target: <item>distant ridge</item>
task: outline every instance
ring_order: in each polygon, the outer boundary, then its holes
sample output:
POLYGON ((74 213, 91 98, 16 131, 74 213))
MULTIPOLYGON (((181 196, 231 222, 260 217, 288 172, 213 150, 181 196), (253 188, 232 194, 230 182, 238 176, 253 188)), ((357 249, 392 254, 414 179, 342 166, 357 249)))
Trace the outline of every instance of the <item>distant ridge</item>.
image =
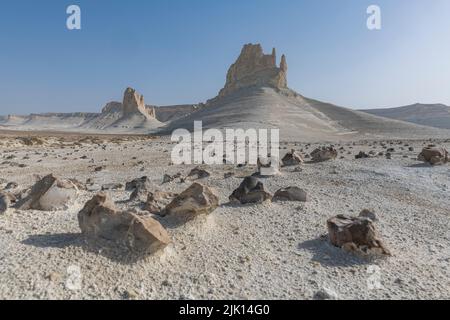
POLYGON ((204 128, 224 129, 229 128, 280 129, 281 140, 310 141, 325 141, 371 139, 413 139, 446 138, 450 137, 450 130, 429 127, 430 122, 418 121, 427 117, 435 125, 439 124, 444 128, 448 128, 448 107, 441 105, 425 108, 420 105, 405 107, 406 112, 415 116, 392 118, 381 117, 372 110, 358 111, 311 99, 303 96, 288 87, 288 65, 286 56, 282 55, 279 64, 277 60, 276 49, 272 49, 271 54, 264 54, 261 44, 246 44, 227 72, 225 84, 216 97, 205 103, 160 107, 145 104, 144 97, 131 88, 126 88, 122 102, 110 102, 103 108, 101 113, 80 113, 62 114, 58 113, 23 116, 10 116, 0 117, 0 129, 86 132, 170 135, 175 129, 184 128, 192 131, 195 121, 202 121, 204 128))
POLYGON ((446 129, 450 129, 450 106, 442 104, 425 104, 415 103, 417 104, 394 108, 379 109, 361 110, 361 111, 379 116, 413 123, 433 127, 446 129))

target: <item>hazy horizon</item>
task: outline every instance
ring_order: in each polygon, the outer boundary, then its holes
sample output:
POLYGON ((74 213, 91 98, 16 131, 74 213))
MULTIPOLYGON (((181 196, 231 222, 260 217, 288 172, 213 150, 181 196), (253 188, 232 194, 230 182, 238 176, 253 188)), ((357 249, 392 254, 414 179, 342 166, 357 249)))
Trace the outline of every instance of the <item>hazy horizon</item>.
POLYGON ((110 2, 102 0, 76 2, 49 0, 44 3, 20 0, 3 4, 0 14, 0 36, 2 43, 0 62, 2 73, 0 80, 0 115, 57 112, 99 112, 108 101, 120 101, 126 87, 131 86, 144 95, 147 105, 174 105, 204 102, 217 94, 224 84, 227 70, 237 57, 244 43, 260 43, 269 54, 274 46, 277 50, 278 62, 282 53, 287 55, 289 87, 307 97, 355 109, 393 108, 417 103, 450 105, 450 60, 447 56, 450 51, 450 2, 445 0, 381 1, 351 0, 341 3, 325 1, 256 0, 236 1, 146 1, 110 2), (80 5, 82 13, 82 29, 70 31, 66 29, 66 8, 71 4, 80 5), (381 6, 382 30, 371 31, 366 28, 367 7, 372 4, 381 6))

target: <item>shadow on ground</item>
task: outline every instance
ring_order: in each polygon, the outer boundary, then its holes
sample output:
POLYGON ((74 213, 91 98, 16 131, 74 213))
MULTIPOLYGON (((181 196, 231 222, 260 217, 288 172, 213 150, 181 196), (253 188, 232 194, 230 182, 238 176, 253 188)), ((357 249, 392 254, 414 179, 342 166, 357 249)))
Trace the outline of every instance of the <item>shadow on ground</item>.
POLYGON ((357 265, 362 265, 371 263, 370 259, 365 259, 344 251, 342 249, 335 247, 329 243, 327 237, 322 236, 316 239, 306 241, 298 245, 298 250, 306 250, 310 251, 313 255, 312 261, 317 262, 324 266, 333 267, 349 267, 357 265))
POLYGON ((63 233, 61 234, 52 234, 32 235, 22 241, 22 244, 32 246, 39 248, 51 248, 62 249, 70 247, 79 247, 86 251, 103 256, 111 260, 121 264, 128 265, 133 264, 146 259, 152 256, 152 254, 143 252, 135 252, 131 251, 125 246, 111 241, 100 239, 90 239, 86 238, 80 233, 63 233))

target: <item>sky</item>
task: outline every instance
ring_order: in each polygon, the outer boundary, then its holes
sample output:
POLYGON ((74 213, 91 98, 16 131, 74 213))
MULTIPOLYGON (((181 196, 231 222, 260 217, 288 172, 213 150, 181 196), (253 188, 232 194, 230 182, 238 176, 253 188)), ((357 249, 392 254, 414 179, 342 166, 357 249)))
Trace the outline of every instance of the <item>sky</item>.
POLYGON ((0 114, 22 114, 46 112, 98 112, 109 101, 120 101, 126 87, 131 86, 144 95, 147 105, 171 105, 203 102, 215 96, 224 85, 227 69, 236 59, 244 43, 260 43, 268 54, 276 46, 279 58, 283 52, 287 56, 289 87, 308 97, 356 109, 394 107, 417 103, 442 103, 450 105, 450 1, 446 0, 245 0, 41 0, 17 0, 0 2, 0 114), (81 9, 81 30, 68 30, 66 26, 66 10, 69 5, 78 5, 81 9), (377 4, 381 9, 381 30, 369 30, 366 25, 368 5, 377 4))

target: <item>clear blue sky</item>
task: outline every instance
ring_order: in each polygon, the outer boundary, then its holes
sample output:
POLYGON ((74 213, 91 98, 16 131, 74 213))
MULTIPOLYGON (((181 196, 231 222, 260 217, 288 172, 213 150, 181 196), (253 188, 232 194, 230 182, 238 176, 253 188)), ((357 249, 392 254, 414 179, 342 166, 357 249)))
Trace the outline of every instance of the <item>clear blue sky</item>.
POLYGON ((267 53, 275 46, 279 54, 286 53, 289 67, 289 86, 305 96, 355 108, 389 107, 405 105, 417 102, 450 104, 450 0, 341 0, 131 0, 125 1, 87 0, 83 1, 47 0, 16 0, 0 2, 0 114, 24 114, 32 112, 46 112, 99 111, 107 101, 120 100, 125 87, 132 86, 145 95, 147 104, 163 105, 201 102, 215 96, 224 83, 227 69, 236 58, 245 42, 261 43, 267 53), (82 12, 82 31, 68 31, 66 27, 66 7, 71 4, 80 5, 82 12), (382 10, 382 31, 369 31, 366 27, 366 10, 369 4, 378 4, 382 10))

